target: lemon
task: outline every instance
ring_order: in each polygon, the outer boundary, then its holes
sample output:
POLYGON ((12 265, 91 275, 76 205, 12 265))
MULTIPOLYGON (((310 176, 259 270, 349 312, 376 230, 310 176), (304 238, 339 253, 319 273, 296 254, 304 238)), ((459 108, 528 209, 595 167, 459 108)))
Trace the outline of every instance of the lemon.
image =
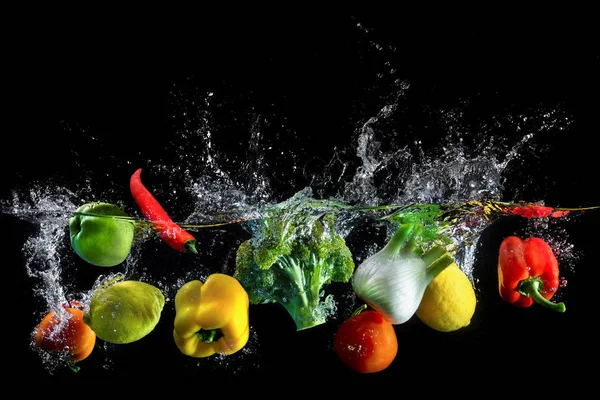
POLYGON ((477 300, 472 283, 464 272, 460 269, 455 262, 446 268, 432 280, 425 290, 424 294, 416 313, 417 317, 426 325, 438 331, 445 332, 455 331, 469 325, 474 314, 477 300))
POLYGON ((159 321, 165 301, 164 295, 158 288, 150 284, 133 280, 125 280, 114 283, 110 282, 94 291, 89 307, 84 315, 84 321, 96 333, 97 337, 109 343, 122 344, 134 342, 148 335, 155 327, 159 321))

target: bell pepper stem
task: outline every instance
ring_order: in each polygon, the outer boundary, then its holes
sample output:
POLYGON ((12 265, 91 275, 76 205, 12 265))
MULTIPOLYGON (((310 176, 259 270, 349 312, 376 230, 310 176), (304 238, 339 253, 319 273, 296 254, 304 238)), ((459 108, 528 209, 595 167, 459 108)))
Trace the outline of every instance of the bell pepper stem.
POLYGON ((215 338, 217 331, 216 329, 211 329, 205 330, 203 329, 197 332, 196 333, 196 334, 200 339, 203 342, 209 344, 213 342, 215 338))
POLYGON ((544 307, 554 311, 561 312, 565 312, 566 308, 563 302, 557 303, 552 302, 547 299, 541 295, 540 290, 542 289, 543 285, 540 279, 536 278, 529 278, 521 281, 518 288, 519 292, 530 297, 538 304, 544 307))

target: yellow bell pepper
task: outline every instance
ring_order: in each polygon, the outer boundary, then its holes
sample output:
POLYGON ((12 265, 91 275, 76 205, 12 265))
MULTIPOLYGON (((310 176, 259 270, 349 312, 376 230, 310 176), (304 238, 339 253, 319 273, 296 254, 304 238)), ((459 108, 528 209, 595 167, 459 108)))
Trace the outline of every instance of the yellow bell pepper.
POLYGON ((175 315, 173 336, 177 346, 183 354, 193 357, 207 357, 217 353, 223 355, 231 355, 244 347, 249 340, 249 301, 248 294, 236 278, 225 274, 216 273, 209 276, 204 283, 198 280, 193 280, 186 283, 177 291, 175 298, 175 315))

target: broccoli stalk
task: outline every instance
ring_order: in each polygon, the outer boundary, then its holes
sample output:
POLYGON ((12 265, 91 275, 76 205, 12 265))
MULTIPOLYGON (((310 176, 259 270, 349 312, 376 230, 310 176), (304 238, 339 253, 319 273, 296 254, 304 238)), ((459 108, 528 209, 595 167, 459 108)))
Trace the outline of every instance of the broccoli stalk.
MULTIPOLYGON (((284 286, 288 283, 292 285, 291 296, 285 296, 289 292, 274 290, 272 293, 273 298, 283 306, 294 319, 298 330, 314 326, 325 322, 327 318, 331 302, 324 303, 320 308, 320 292, 324 282, 321 278, 317 266, 295 258, 290 256, 280 256, 274 267, 280 271, 277 281, 284 286)), ((278 271, 274 273, 278 276, 278 271)))
POLYGON ((332 215, 327 215, 317 220, 308 221, 297 216, 276 215, 264 221, 261 230, 240 245, 236 255, 236 268, 234 275, 247 291, 251 304, 278 303, 283 306, 294 320, 297 330, 305 329, 325 323, 336 310, 335 300, 331 294, 325 296, 325 287, 333 282, 349 282, 355 267, 352 255, 344 240, 334 229, 334 219, 332 215))

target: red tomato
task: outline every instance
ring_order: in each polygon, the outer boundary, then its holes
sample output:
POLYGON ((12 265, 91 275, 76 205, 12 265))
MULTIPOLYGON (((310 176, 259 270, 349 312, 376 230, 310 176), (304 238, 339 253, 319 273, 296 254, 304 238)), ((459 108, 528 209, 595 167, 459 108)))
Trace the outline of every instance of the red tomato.
POLYGON ((347 365, 354 370, 361 373, 370 373, 382 371, 390 365, 396 356, 398 347, 397 337, 393 325, 385 320, 379 312, 368 310, 352 316, 344 321, 337 330, 334 341, 334 349, 339 358, 347 365))
POLYGON ((34 341, 37 347, 43 350, 51 352, 68 354, 71 362, 81 361, 89 356, 94 348, 96 340, 96 334, 90 327, 83 322, 83 311, 77 308, 69 307, 64 307, 68 315, 63 323, 60 318, 53 310, 46 314, 34 331, 34 341))

